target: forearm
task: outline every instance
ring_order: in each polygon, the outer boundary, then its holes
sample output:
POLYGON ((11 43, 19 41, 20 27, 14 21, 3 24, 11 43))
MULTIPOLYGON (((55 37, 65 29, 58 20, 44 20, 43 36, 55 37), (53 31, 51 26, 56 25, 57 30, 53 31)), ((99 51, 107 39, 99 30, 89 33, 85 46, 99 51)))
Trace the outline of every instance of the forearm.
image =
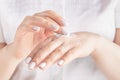
POLYGON ((4 49, 3 47, 0 51, 0 80, 9 80, 9 79, 13 73, 16 67, 19 62, 19 61, 12 57, 7 54, 11 52, 12 51, 7 50, 5 46, 4 49))
POLYGON ((107 40, 103 38, 99 39, 99 40, 96 50, 92 55, 92 56, 96 62, 97 64, 105 74, 108 78, 108 79, 113 80, 120 80, 120 47, 119 46, 115 44, 110 41, 107 40))

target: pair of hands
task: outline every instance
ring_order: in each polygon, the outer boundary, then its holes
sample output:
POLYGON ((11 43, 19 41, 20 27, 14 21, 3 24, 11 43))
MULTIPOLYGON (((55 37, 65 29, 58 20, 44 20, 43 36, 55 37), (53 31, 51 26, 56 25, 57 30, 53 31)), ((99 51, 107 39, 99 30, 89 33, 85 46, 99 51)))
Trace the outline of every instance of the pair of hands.
POLYGON ((24 20, 18 28, 18 30, 17 30, 14 42, 11 44, 13 51, 11 54, 15 58, 19 60, 22 60, 26 58, 27 56, 26 62, 29 63, 30 67, 30 69, 35 69, 33 68, 38 67, 41 69, 46 69, 57 62, 58 66, 62 66, 77 58, 89 56, 93 51, 95 51, 97 41, 99 37, 98 35, 91 33, 87 32, 83 32, 75 33, 69 36, 69 37, 64 35, 58 36, 54 35, 54 33, 63 33, 62 27, 66 24, 64 24, 64 19, 53 11, 43 11, 45 12, 35 14, 35 15, 27 17, 24 20))

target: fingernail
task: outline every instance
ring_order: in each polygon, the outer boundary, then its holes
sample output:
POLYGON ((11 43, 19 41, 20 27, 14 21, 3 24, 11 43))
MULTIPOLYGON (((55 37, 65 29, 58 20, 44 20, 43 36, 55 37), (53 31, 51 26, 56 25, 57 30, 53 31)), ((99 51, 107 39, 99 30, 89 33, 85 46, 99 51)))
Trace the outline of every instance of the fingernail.
POLYGON ((39 31, 40 31, 40 27, 36 26, 32 28, 34 29, 32 30, 39 31))
POLYGON ((54 33, 54 35, 58 38, 62 36, 62 34, 54 33))
POLYGON ((47 65, 46 62, 44 62, 39 65, 42 69, 43 68, 47 65))
POLYGON ((58 26, 54 25, 52 25, 52 27, 53 29, 58 30, 60 28, 58 26))
POLYGON ((60 60, 58 63, 58 65, 62 65, 64 62, 64 60, 60 60))
POLYGON ((36 64, 34 63, 36 62, 31 62, 29 65, 29 66, 30 69, 34 69, 36 64))
POLYGON ((31 57, 27 57, 25 61, 28 65, 32 59, 31 57))

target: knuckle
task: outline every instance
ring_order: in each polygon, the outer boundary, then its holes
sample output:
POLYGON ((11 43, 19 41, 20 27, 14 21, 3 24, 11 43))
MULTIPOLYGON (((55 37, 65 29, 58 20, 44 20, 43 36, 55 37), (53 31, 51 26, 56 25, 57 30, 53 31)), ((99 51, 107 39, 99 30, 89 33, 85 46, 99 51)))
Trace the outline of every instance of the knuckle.
POLYGON ((46 51, 44 50, 50 50, 51 49, 51 45, 47 45, 45 48, 44 46, 42 50, 46 51))
POLYGON ((48 63, 50 62, 53 62, 54 60, 54 59, 49 57, 49 58, 44 61, 48 63))
POLYGON ((60 55, 64 54, 63 53, 63 50, 60 48, 59 48, 54 52, 57 53, 60 55))
POLYGON ((46 51, 46 49, 49 50, 53 49, 56 45, 57 45, 55 41, 51 41, 49 44, 44 47, 43 47, 46 51))

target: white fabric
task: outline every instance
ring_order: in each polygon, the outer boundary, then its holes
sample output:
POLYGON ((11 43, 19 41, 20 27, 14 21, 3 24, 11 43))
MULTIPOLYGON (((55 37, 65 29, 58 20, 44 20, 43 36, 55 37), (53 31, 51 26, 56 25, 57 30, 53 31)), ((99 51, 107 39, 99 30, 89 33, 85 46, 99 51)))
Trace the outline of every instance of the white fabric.
MULTIPOLYGON (((1 0, 0 4, 1 22, 5 39, 6 43, 10 43, 13 41, 16 30, 18 26, 24 18, 25 16, 29 15, 33 15, 34 13, 50 9, 55 11, 59 14, 65 17, 69 24, 70 25, 65 28, 70 32, 87 31, 97 33, 108 38, 112 40, 114 39, 115 30, 114 15, 114 11, 116 0, 1 0)), ((34 70, 33 71, 29 70, 27 64, 24 63, 24 61, 20 63, 15 72, 11 80, 62 80, 60 79, 67 80, 106 80, 106 79, 99 69, 97 67, 94 61, 94 60, 91 59, 91 57, 86 57, 88 58, 77 59, 67 65, 63 68, 62 69, 57 67, 58 66, 53 66, 47 70, 46 71, 34 70)))
POLYGON ((116 22, 116 27, 119 28, 120 28, 120 0, 118 0, 117 5, 115 12, 116 13, 115 17, 116 19, 115 18, 116 22))
MULTIPOLYGON (((1 18, 0 19, 0 43, 6 42, 5 41, 3 35, 1 22, 1 18)), ((0 16, 1 17, 1 14, 0 16)))
POLYGON ((6 42, 5 41, 3 35, 1 24, 0 22, 0 43, 6 42))
POLYGON ((4 39, 1 27, 0 28, 0 43, 6 42, 4 40, 4 39))

